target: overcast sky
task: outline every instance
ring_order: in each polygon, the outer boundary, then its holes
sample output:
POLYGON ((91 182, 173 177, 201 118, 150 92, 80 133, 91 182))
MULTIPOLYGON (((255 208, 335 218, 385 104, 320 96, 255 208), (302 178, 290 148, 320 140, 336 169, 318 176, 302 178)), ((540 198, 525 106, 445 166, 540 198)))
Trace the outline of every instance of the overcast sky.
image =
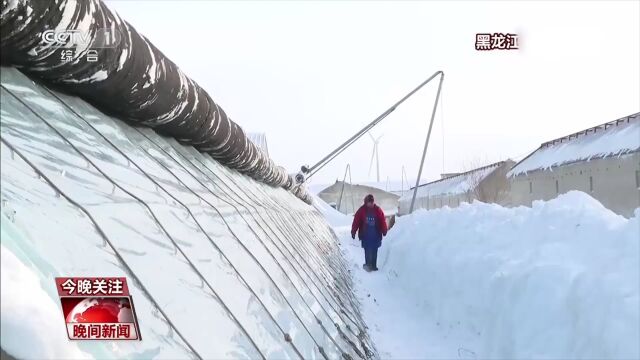
MULTIPOLYGON (((434 180, 442 173, 466 170, 475 165, 524 156, 546 141, 640 111, 640 1, 552 1, 474 2, 453 1, 371 2, 311 1, 305 2, 141 1, 124 0, 106 2, 152 42, 212 96, 245 131, 266 132, 271 158, 294 173, 303 163, 315 163, 437 70, 445 71, 441 106, 438 110, 422 178, 434 180), (520 51, 478 51, 474 47, 476 33, 517 33, 520 39, 520 51)), ((403 164, 410 178, 415 179, 437 86, 434 80, 373 130, 375 136, 383 135, 379 144, 381 180, 400 179, 403 164)), ((317 174, 312 183, 332 182, 343 175, 346 164, 350 163, 354 181, 375 180, 368 174, 373 142, 366 136, 317 174)))

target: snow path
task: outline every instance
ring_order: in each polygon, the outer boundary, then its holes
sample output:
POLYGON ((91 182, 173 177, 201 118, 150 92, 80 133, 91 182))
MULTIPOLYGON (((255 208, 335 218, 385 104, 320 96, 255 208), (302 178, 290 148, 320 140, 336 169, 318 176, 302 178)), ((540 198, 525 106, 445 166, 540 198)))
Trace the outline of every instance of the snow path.
POLYGON ((367 273, 362 268, 364 257, 358 241, 350 238, 350 218, 339 213, 316 198, 315 205, 323 214, 338 236, 342 253, 354 280, 355 288, 370 335, 382 359, 640 359, 640 232, 640 208, 630 220, 614 214, 585 193, 573 191, 547 202, 535 202, 532 207, 507 208, 483 203, 465 204, 455 209, 444 208, 401 217, 385 239, 378 255, 378 272, 367 273))
MULTIPOLYGON (((385 267, 390 254, 383 245, 379 253, 378 260, 379 272, 366 273, 362 268, 364 261, 364 255, 358 240, 350 239, 350 226, 334 228, 339 238, 343 255, 347 261, 356 286, 356 295, 363 306, 363 314, 373 341, 377 348, 382 359, 443 359, 474 358, 471 352, 465 348, 464 344, 459 344, 450 340, 452 329, 446 329, 436 321, 424 318, 424 311, 418 301, 419 296, 409 297, 405 291, 393 283, 397 275, 385 267), (459 350, 462 356, 457 355, 459 350)), ((471 339, 472 343, 478 339, 471 339)))
MULTIPOLYGON (((390 255, 387 247, 383 246, 379 251, 378 260, 379 271, 368 273, 363 270, 364 254, 359 242, 350 238, 351 218, 342 214, 333 209, 315 195, 314 204, 325 216, 340 240, 341 251, 348 264, 348 268, 354 279, 356 296, 362 305, 363 316, 369 329, 369 333, 382 359, 475 359, 474 353, 450 339, 453 329, 446 329, 436 321, 424 319, 424 311, 418 301, 419 296, 408 297, 405 290, 394 284, 394 279, 398 276, 392 271, 388 270, 385 266, 390 255)), ((472 339, 471 343, 478 339, 472 339)))

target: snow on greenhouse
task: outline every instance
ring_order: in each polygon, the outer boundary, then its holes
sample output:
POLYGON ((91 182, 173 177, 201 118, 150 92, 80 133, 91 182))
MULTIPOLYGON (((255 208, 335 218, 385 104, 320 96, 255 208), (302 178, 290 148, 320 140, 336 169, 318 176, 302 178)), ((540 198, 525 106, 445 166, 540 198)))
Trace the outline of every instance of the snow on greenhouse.
MULTIPOLYGON (((449 195, 463 194, 473 189, 473 188, 477 183, 485 178, 500 165, 500 163, 496 163, 474 170, 435 181, 422 185, 418 186, 418 196, 449 195)), ((410 198, 412 194, 411 192, 404 197, 410 198)))
POLYGON ((535 151, 513 167, 506 176, 511 177, 538 170, 549 169, 566 164, 610 157, 617 157, 640 151, 640 112, 560 138, 544 143, 535 151))
POLYGON ((269 155, 269 152, 267 142, 266 134, 262 133, 248 132, 246 135, 249 140, 266 154, 269 155))

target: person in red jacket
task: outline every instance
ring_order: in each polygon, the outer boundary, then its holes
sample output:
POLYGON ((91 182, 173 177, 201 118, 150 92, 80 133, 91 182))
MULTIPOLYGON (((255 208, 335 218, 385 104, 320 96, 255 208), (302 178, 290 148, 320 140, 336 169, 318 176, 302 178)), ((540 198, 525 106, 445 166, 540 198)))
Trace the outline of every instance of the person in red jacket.
POLYGON ((383 210, 375 204, 373 195, 369 194, 364 198, 364 203, 357 211, 354 216, 351 233, 353 240, 357 231, 358 235, 365 253, 365 263, 362 267, 367 271, 377 271, 377 255, 378 249, 381 245, 383 236, 387 235, 387 226, 385 216, 383 210))

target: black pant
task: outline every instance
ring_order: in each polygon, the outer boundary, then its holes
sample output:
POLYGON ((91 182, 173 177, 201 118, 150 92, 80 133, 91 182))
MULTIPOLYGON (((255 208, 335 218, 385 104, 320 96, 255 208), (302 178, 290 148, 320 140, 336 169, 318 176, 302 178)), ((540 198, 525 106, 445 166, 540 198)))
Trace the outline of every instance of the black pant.
POLYGON ((372 270, 373 269, 377 268, 377 258, 378 248, 376 247, 366 247, 364 248, 365 254, 365 264, 369 266, 372 270))

